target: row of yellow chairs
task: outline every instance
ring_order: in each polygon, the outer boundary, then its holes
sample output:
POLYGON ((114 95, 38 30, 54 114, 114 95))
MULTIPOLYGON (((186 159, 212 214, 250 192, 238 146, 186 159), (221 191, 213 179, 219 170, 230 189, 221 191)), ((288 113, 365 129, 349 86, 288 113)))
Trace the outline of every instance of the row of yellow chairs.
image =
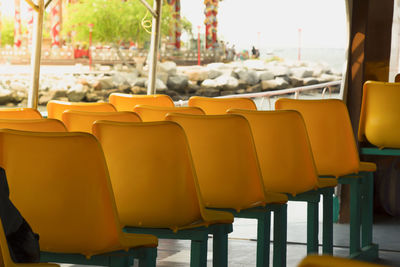
MULTIPOLYGON (((297 114, 290 112, 281 112, 280 114, 275 112, 275 114, 274 114, 267 112, 262 112, 265 114, 261 114, 261 112, 259 112, 259 119, 258 117, 259 125, 263 126, 262 125, 263 120, 264 121, 268 121, 268 117, 270 117, 269 120, 271 120, 273 122, 275 119, 275 123, 273 123, 274 127, 270 126, 270 128, 276 129, 276 133, 278 134, 284 132, 289 132, 294 129, 298 131, 300 131, 297 129, 302 129, 303 127, 303 135, 300 135, 300 139, 303 138, 303 144, 307 138, 307 134, 304 130, 304 126, 305 125, 301 126, 301 116, 300 116, 297 114), (281 120, 289 122, 287 124, 290 124, 291 120, 294 121, 296 121, 296 119, 293 120, 297 115, 297 123, 294 123, 292 129, 284 128, 283 129, 281 125, 286 124, 281 121, 281 124, 279 121, 281 120), (282 128, 281 130, 279 127, 279 126, 282 128), (272 117, 275 117, 273 120, 272 117), (299 119, 300 117, 300 121, 299 119)), ((254 130, 254 125, 257 125, 257 118, 258 116, 256 111, 256 113, 247 111, 248 112, 241 111, 237 111, 235 112, 241 113, 249 119, 251 124, 253 128, 253 133, 258 132, 254 130), (252 119, 249 118, 252 117, 252 119)), ((320 185, 322 183, 324 183, 326 187, 326 185, 330 186, 334 185, 334 182, 333 181, 328 179, 326 180, 319 179, 315 177, 317 176, 315 175, 313 177, 312 173, 313 173, 313 168, 310 167, 306 172, 303 173, 307 174, 305 176, 309 178, 309 181, 311 181, 310 178, 314 177, 315 179, 314 180, 319 181, 320 185), (311 172, 311 176, 310 174, 311 172)), ((183 121, 187 120, 186 121, 185 123, 189 123, 188 125, 190 125, 190 120, 191 118, 189 117, 197 117, 196 122, 197 125, 201 116, 186 116, 182 115, 183 118, 183 121)), ((273 146, 274 144, 277 149, 276 151, 278 154, 280 147, 282 144, 270 143, 272 142, 264 144, 260 147, 265 147, 266 144, 270 146, 273 146)), ((292 143, 287 146, 291 147, 297 147, 295 146, 299 144, 298 143, 294 141, 292 145, 292 143)), ((218 125, 220 123, 217 117, 215 117, 215 123, 216 125, 212 124, 213 127, 214 126, 218 125)), ((154 108, 149 107, 145 107, 144 111, 145 110, 146 112, 146 108, 154 113, 154 108)), ((290 191, 290 189, 287 191, 293 195, 294 195, 300 192, 290 191)), ((284 170, 278 170, 276 171, 278 174, 278 178, 280 173, 284 173, 284 170)), ((196 128, 196 130, 194 134, 198 134, 198 130, 195 126, 191 128, 194 129, 196 128)), ((266 164, 261 164, 263 168, 264 165, 267 169, 269 161, 266 164)), ((271 190, 273 188, 274 184, 272 184, 272 187, 267 186, 267 185, 265 186, 271 190)), ((304 190, 310 189, 312 188, 307 188, 307 185, 304 186, 306 187, 302 189, 304 193, 304 190)), ((305 160, 306 164, 305 165, 307 166, 311 166, 308 161, 308 165, 307 164, 307 160, 305 160)), ((319 186, 314 183, 313 188, 315 188, 319 186)), ((282 190, 282 186, 280 189, 276 188, 275 189, 271 191, 278 190, 282 190)), ((287 158, 281 158, 281 160, 286 161, 287 161, 287 158)), ((267 138, 259 138, 259 140, 265 139, 269 139, 267 138)), ((182 118, 179 118, 181 115, 179 115, 178 118, 179 121, 179 119, 181 120, 182 118)), ((257 140, 256 133, 254 139, 257 140)), ((307 151, 307 147, 305 145, 305 151, 307 151)), ((270 151, 266 151, 265 153, 271 153, 270 151)), ((311 154, 309 148, 308 150, 309 152, 307 153, 311 154)), ((160 111, 160 109, 156 109, 156 111, 160 111)), ((277 191, 280 192, 287 192, 285 191, 277 191)), ((286 175, 288 176, 292 176, 293 178, 293 175, 286 175)), ((264 129, 261 127, 259 126, 260 129, 264 129)), ((303 149, 303 150, 299 149, 302 151, 304 150, 304 146, 303 149)), ((279 135, 275 135, 278 137, 279 137, 279 135)), ((191 137, 190 139, 189 137, 189 143, 190 141, 191 137)), ((288 184, 291 185, 292 185, 292 183, 288 184)), ((169 111, 173 111, 172 109, 169 111)), ((312 162, 312 158, 311 156, 311 160, 312 162)), ((262 132, 260 131, 259 131, 260 133, 262 132)), ((188 134, 189 136, 191 135, 189 134, 188 134)), ((256 141, 256 145, 257 143, 257 141, 256 141)), ((195 159, 197 158, 195 157, 194 157, 195 159)), ((165 115, 165 110, 164 113, 165 115)), ((261 146, 256 146, 259 147, 261 146)), ((198 168, 201 169, 203 168, 198 168)), ((313 183, 308 183, 311 184, 313 183)), ((210 125, 207 126, 210 126, 211 124, 210 125)), ((315 169, 314 172, 315 173, 315 169)))

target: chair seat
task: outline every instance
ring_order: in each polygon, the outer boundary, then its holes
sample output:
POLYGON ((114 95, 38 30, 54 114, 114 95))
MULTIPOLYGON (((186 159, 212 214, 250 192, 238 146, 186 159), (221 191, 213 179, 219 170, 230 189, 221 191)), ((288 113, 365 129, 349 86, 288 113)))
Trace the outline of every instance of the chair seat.
POLYGON ((122 238, 121 242, 123 246, 121 249, 123 250, 135 247, 157 247, 158 243, 158 240, 156 236, 145 234, 134 234, 122 232, 122 238))
POLYGON ((288 199, 287 195, 285 194, 273 192, 266 192, 265 196, 266 198, 266 204, 282 204, 287 203, 288 199))
POLYGON ((360 164, 359 171, 362 172, 375 172, 377 169, 376 164, 371 162, 360 162, 360 164))
POLYGON ((318 188, 320 188, 335 187, 338 183, 338 182, 336 178, 319 178, 318 181, 318 188))
POLYGON ((204 217, 207 221, 205 222, 209 224, 224 223, 232 223, 234 219, 234 217, 232 213, 228 212, 211 210, 209 209, 204 209, 204 217))

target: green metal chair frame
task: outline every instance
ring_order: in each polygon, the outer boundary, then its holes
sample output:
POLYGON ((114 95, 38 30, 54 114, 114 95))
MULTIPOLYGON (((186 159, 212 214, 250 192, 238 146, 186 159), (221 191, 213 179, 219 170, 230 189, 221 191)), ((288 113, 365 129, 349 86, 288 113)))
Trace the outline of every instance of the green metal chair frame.
POLYGON ((269 259, 270 245, 271 213, 272 212, 274 213, 273 236, 273 267, 286 266, 287 242, 287 204, 268 204, 264 207, 258 207, 246 209, 239 212, 232 209, 214 209, 217 210, 221 210, 231 212, 236 218, 257 219, 257 240, 256 267, 262 267, 269 266, 270 258, 269 259))
POLYGON ((122 231, 129 233, 151 234, 156 236, 161 239, 168 239, 191 240, 191 248, 190 267, 207 267, 207 258, 208 236, 213 234, 213 266, 218 267, 228 267, 228 234, 232 232, 233 229, 232 224, 214 224, 207 227, 200 227, 191 229, 181 230, 175 232, 169 229, 161 229, 133 227, 125 227, 122 231))

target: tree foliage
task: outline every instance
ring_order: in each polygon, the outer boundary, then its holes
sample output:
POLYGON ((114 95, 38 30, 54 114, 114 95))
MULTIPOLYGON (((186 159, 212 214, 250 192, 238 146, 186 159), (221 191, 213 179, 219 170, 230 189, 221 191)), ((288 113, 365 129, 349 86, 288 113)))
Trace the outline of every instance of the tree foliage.
MULTIPOLYGON (((111 43, 116 43, 122 40, 127 41, 132 40, 142 44, 150 39, 150 34, 146 31, 142 25, 143 18, 151 23, 152 17, 140 1, 136 0, 123 1, 119 0, 82 0, 75 4, 70 4, 67 8, 67 13, 64 22, 62 34, 66 35, 72 32, 73 40, 85 42, 89 42, 89 24, 93 25, 92 37, 94 42, 111 43)), ((164 5, 162 10, 163 14, 162 19, 162 33, 167 34, 170 28, 172 10, 168 5, 164 5)), ((150 26, 148 30, 152 31, 150 26)))
POLYGON ((5 17, 2 19, 1 34, 1 44, 4 45, 13 45, 14 43, 14 21, 12 17, 5 17))

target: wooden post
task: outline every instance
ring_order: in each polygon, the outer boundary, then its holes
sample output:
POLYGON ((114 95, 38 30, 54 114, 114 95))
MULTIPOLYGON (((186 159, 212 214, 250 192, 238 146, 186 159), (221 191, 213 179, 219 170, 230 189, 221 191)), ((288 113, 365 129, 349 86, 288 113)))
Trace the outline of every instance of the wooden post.
POLYGON ((33 50, 31 54, 31 66, 33 71, 32 74, 32 81, 31 86, 28 97, 28 107, 33 108, 37 108, 38 104, 38 95, 39 87, 41 55, 42 38, 42 34, 44 11, 44 0, 38 0, 38 11, 34 15, 35 26, 33 40, 33 50))
POLYGON ((149 70, 149 77, 147 91, 147 95, 156 94, 156 75, 157 65, 158 53, 160 41, 160 35, 162 8, 162 0, 154 0, 153 8, 156 16, 153 16, 152 25, 152 30, 150 50, 149 59, 150 59, 149 70))

